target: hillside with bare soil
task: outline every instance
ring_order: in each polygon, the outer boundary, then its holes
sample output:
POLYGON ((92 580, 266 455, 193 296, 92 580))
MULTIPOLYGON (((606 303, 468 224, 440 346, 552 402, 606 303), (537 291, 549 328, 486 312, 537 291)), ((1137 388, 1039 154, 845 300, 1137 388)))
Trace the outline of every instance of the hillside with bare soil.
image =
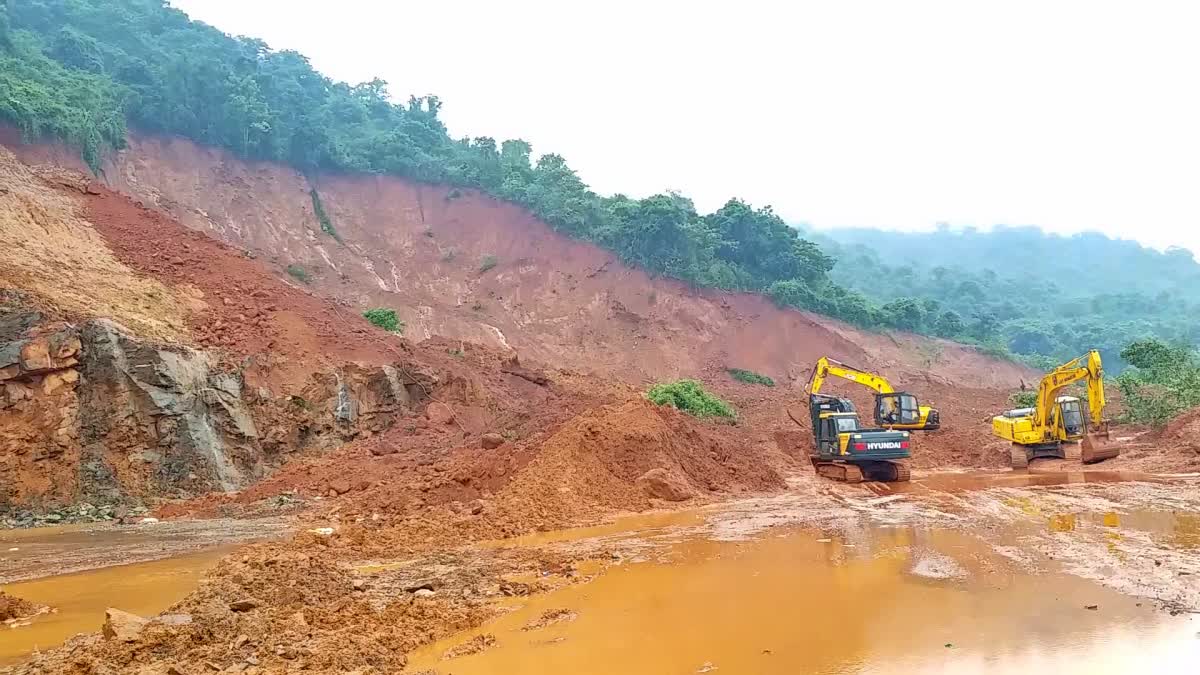
MULTIPOLYGON (((880 371, 907 385, 930 381, 977 388, 1011 388, 1034 377, 1030 370, 951 342, 900 334, 871 334, 819 316, 778 308, 761 296, 701 291, 627 267, 603 249, 562 236, 520 208, 471 191, 417 184, 390 176, 321 176, 311 181, 288 167, 267 163, 248 163, 222 151, 200 147, 184 139, 134 135, 128 149, 112 155, 105 164, 102 183, 193 228, 257 256, 282 277, 289 266, 303 270, 317 292, 341 301, 356 314, 369 307, 393 307, 407 324, 407 336, 418 341, 435 335, 518 351, 529 358, 635 382, 694 374, 711 362, 763 372, 791 385, 804 381, 814 360, 823 354, 880 371), (311 192, 316 191, 339 239, 321 232, 311 192)), ((84 169, 73 150, 53 145, 22 145, 11 130, 1 139, 29 163, 84 169)))

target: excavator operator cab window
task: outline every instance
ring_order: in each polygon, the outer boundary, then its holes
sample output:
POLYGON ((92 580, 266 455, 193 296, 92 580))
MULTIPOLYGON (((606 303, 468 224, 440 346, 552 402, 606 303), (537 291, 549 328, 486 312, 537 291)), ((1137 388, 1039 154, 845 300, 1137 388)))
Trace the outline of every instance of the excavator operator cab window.
POLYGON ((1079 399, 1059 400, 1059 405, 1061 412, 1061 417, 1064 430, 1070 435, 1076 435, 1084 433, 1084 419, 1082 411, 1081 402, 1079 399))
POLYGON ((886 425, 915 424, 920 421, 920 414, 918 401, 916 397, 910 394, 902 393, 878 395, 876 399, 876 417, 877 423, 886 425))
POLYGON ((859 430, 858 421, 855 417, 848 416, 835 418, 837 427, 837 432, 842 433, 853 432, 859 430))

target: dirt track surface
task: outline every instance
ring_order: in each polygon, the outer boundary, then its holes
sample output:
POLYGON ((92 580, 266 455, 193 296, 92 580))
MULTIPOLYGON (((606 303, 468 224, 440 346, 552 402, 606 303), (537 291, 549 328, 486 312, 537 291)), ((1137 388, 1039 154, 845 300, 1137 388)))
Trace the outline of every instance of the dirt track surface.
POLYGON ((168 522, 134 525, 99 524, 9 531, 0 531, 0 585, 9 583, 112 566, 174 557, 205 549, 238 545, 282 537, 290 531, 290 524, 282 518, 244 519, 218 519, 168 522))

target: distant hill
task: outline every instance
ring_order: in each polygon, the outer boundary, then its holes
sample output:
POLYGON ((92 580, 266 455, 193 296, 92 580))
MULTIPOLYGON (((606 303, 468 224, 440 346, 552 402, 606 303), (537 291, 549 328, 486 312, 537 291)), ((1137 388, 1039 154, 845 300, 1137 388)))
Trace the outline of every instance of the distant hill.
POLYGON ((808 231, 804 234, 836 260, 830 279, 881 304, 914 297, 922 303, 936 302, 939 310, 956 312, 968 328, 998 323, 1004 346, 1019 355, 1044 355, 1060 361, 1094 347, 1101 348, 1111 369, 1120 369, 1119 349, 1134 339, 1151 336, 1195 346, 1200 339, 1200 327, 1194 319, 1200 309, 1200 266, 1190 251, 1175 247, 1164 252, 1092 232, 1068 236, 1048 234, 1034 227, 999 227, 989 230, 943 228, 935 232, 909 233, 863 229, 808 231))

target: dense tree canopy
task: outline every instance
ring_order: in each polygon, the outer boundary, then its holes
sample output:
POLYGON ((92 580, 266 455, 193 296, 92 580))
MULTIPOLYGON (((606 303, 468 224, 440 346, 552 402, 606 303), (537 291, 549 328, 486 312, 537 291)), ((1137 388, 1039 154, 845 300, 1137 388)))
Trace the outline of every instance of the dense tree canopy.
MULTIPOLYGON (((394 174, 421 181, 474 188, 526 207, 561 232, 605 246, 631 264, 699 286, 762 292, 782 305, 813 310, 869 328, 895 328, 974 342, 1000 356, 1013 352, 1036 361, 1062 360, 1096 345, 1115 360, 1121 345, 1144 335, 1195 343, 1200 331, 1183 318, 1200 308, 1200 269, 1185 250, 1154 255, 1135 245, 1089 234, 1063 241, 1029 229, 910 236, 869 231, 840 232, 837 240, 802 236, 770 210, 732 199, 714 213, 700 214, 688 198, 671 192, 640 199, 596 195, 558 154, 535 155, 528 142, 481 137, 453 140, 438 117, 442 102, 434 95, 394 103, 381 79, 354 85, 329 80, 297 52, 272 50, 258 39, 230 36, 188 17, 162 0, 12 0, 0 4, 0 119, 18 126, 28 137, 55 137, 77 146, 90 166, 99 171, 104 151, 123 146, 127 124, 145 131, 179 135, 253 159, 285 162, 305 172, 332 171, 394 174), (1110 278, 1127 274, 1132 281, 1113 288, 1110 278)), ((326 235, 338 236, 314 190, 312 198, 326 235)))
POLYGON ((476 188, 525 206, 562 232, 607 246, 629 263, 698 285, 743 290, 763 290, 780 281, 802 288, 810 300, 827 287, 832 261, 767 208, 758 210, 734 198, 714 214, 700 215, 690 200, 677 194, 662 194, 639 200, 595 195, 559 154, 545 154, 535 159, 530 144, 515 139, 498 143, 490 137, 453 140, 438 117, 442 102, 435 96, 413 97, 403 104, 393 104, 383 80, 350 85, 321 76, 298 52, 273 51, 256 38, 232 37, 176 11, 160 0, 24 0, 9 5, 0 25, 3 71, 0 77, 0 115, 32 136, 55 136, 80 146, 89 164, 96 170, 102 151, 122 145, 126 124, 148 131, 175 134, 228 149, 247 158, 286 162, 306 172, 320 170, 389 173, 424 181, 476 188))

